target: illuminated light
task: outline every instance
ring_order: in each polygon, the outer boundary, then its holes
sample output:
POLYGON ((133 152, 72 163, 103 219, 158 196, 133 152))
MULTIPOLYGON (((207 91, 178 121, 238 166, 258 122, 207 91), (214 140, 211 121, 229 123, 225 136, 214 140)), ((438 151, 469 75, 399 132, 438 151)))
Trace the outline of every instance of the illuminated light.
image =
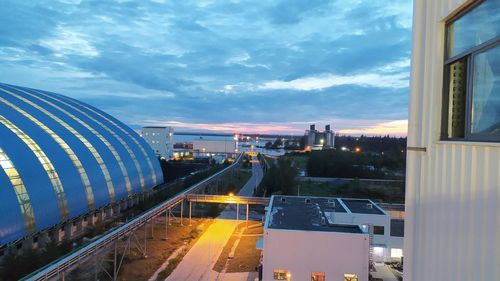
MULTIPOLYGON (((87 202, 89 210, 94 210, 94 197, 91 184, 87 174, 82 164, 74 152, 66 142, 58 135, 44 124, 34 117, 25 111, 1 97, 0 96, 0 101, 12 108, 27 118, 52 137, 55 142, 64 150, 71 160, 74 166, 78 171, 80 175, 81 180, 84 186, 86 194, 87 202)), ((4 89, 0 88, 2 91, 6 91, 4 89)))
POLYGON ((59 178, 59 176, 52 163, 50 160, 37 143, 27 134, 4 117, 0 114, 0 123, 6 127, 26 144, 30 150, 34 153, 40 163, 47 174, 55 192, 62 221, 66 221, 69 217, 69 212, 65 192, 62 184, 59 178))
POLYGON ((291 277, 291 273, 287 272, 286 275, 286 276, 289 280, 291 277))
POLYGON ((100 133, 86 123, 81 120, 71 113, 53 103, 43 99, 35 95, 20 89, 18 90, 51 106, 55 108, 68 116, 84 127, 101 140, 105 145, 111 152, 116 160, 123 175, 125 180, 126 188, 128 195, 132 195, 131 185, 129 176, 121 158, 116 150, 107 139, 103 137, 100 133))
POLYGON ((0 165, 8 177, 11 183, 17 198, 21 211, 23 217, 25 230, 30 234, 36 232, 36 229, 34 213, 31 203, 30 199, 25 186, 17 170, 6 153, 0 148, 0 165))
POLYGON ((233 197, 234 195, 234 193, 230 192, 228 195, 228 196, 233 197))
POLYGON ((70 102, 78 105, 95 114, 99 116, 114 126, 131 139, 139 148, 143 154, 147 162, 149 168, 151 172, 151 177, 153 181, 153 184, 156 185, 157 183, 157 177, 150 157, 145 149, 141 143, 136 139, 127 131, 115 122, 101 113, 85 104, 71 98, 62 96, 60 97, 70 102))
POLYGON ((401 258, 403 255, 403 250, 399 248, 391 248, 391 258, 401 258))
POLYGON ((361 153, 361 148, 360 147, 356 147, 355 150, 355 152, 359 153, 360 151, 361 153))
POLYGON ((68 124, 42 107, 21 96, 4 89, 0 89, 3 91, 34 107, 55 121, 61 125, 78 138, 91 153, 95 159, 98 163, 102 171, 105 178, 108 191, 111 203, 114 203, 115 199, 115 193, 114 188, 109 171, 102 158, 95 148, 92 145, 92 144, 77 131, 68 124))
POLYGON ((346 273, 345 275, 344 273, 344 281, 357 281, 359 280, 358 275, 354 274, 350 274, 346 273))
POLYGON ((347 147, 343 146, 341 148, 342 151, 346 151, 349 149, 347 147))
POLYGON ((52 99, 58 101, 67 106, 80 113, 96 123, 104 129, 115 137, 126 150, 131 157, 133 161, 135 167, 138 172, 141 186, 141 190, 145 191, 145 182, 142 169, 139 163, 135 154, 124 140, 112 130, 107 126, 90 115, 76 107, 62 100, 48 95, 38 91, 34 91, 39 94, 52 99))

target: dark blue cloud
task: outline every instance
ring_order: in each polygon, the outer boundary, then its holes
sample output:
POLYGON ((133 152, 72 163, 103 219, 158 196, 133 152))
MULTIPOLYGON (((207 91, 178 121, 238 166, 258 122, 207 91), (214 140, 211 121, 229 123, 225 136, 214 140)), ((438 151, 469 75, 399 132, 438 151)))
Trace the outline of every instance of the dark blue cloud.
POLYGON ((346 1, 192 1, 75 1, 45 2, 3 1, 0 16, 0 69, 4 82, 55 91, 82 99, 111 113, 135 126, 154 120, 192 123, 273 122, 308 122, 316 120, 399 120, 407 118, 408 86, 401 86, 401 79, 408 81, 411 35, 411 0, 380 2, 376 1, 355 1, 346 5, 346 1), (372 75, 382 78, 387 84, 374 83, 372 75))

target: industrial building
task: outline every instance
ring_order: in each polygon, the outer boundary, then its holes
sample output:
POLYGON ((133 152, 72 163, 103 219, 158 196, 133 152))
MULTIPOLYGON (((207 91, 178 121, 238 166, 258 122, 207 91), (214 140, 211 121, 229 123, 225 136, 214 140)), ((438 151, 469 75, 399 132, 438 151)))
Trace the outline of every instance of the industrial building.
POLYGON ((101 111, 77 100, 49 92, 0 83, 0 187, 0 247, 18 241, 30 239, 34 243, 41 240, 37 235, 44 231, 44 240, 53 238, 57 242, 63 236, 69 236, 74 232, 91 223, 105 212, 112 213, 110 207, 142 193, 163 182, 163 178, 160 166, 153 152, 140 136, 121 122, 101 111), (50 229, 52 237, 46 232, 50 229))
POLYGON ((330 125, 326 125, 323 132, 315 129, 315 124, 311 124, 309 130, 306 130, 305 135, 305 143, 306 149, 312 150, 316 150, 329 149, 334 148, 335 141, 334 136, 334 131, 331 130, 330 125))
POLYGON ((238 152, 238 141, 231 138, 227 140, 205 140, 201 139, 192 141, 193 147, 193 152, 197 155, 221 154, 219 153, 227 154, 233 154, 238 152))
POLYGON ((174 149, 173 151, 174 139, 174 127, 154 126, 147 126, 142 128, 141 135, 144 139, 149 145, 154 152, 159 158, 170 159, 173 157, 174 149))
POLYGON ((413 45, 407 159, 404 267, 404 281, 438 280, 445 281, 500 280, 500 123, 500 0, 473 1, 467 0, 423 0, 414 2, 413 45))
POLYGON ((402 255, 403 237, 391 236, 391 218, 386 212, 369 199, 346 199, 336 198, 280 196, 271 196, 265 220, 263 244, 262 270, 263 280, 322 280, 355 281, 368 280, 369 268, 370 261, 377 262, 389 261, 397 255, 402 255))

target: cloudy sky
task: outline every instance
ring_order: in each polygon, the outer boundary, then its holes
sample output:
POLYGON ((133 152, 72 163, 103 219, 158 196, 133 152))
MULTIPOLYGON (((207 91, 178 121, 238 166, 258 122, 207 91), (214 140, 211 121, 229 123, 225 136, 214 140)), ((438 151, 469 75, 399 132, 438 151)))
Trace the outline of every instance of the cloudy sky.
POLYGON ((144 125, 173 125, 179 131, 196 131, 211 130, 227 132, 300 133, 312 122, 320 126, 331 123, 333 128, 341 133, 406 135, 411 40, 412 0, 349 0, 213 1, 190 0, 138 1, 111 0, 101 1, 35 1, 1 0, 0 15, 0 82, 48 90, 77 98, 106 111, 136 129, 144 125))

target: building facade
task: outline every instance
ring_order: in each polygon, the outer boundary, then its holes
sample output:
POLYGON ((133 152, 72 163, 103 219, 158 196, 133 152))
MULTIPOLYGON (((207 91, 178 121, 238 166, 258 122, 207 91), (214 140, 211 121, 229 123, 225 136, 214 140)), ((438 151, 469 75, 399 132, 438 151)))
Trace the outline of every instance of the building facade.
POLYGON ((226 140, 195 140, 192 142, 193 146, 193 150, 196 154, 200 155, 215 154, 223 153, 224 154, 230 154, 238 152, 238 142, 232 138, 226 140))
POLYGON ((445 281, 488 280, 500 280, 500 163, 500 0, 473 1, 457 0, 414 0, 414 19, 407 163, 404 266, 404 281, 440 280, 445 281))
POLYGON ((335 143, 334 135, 334 131, 332 131, 330 125, 326 125, 324 131, 322 132, 316 129, 314 124, 311 124, 309 130, 306 130, 305 135, 305 143, 306 149, 316 150, 329 149, 333 148, 335 143))
POLYGON ((0 188, 0 246, 30 237, 40 232, 76 218, 84 216, 141 193, 163 182, 160 166, 153 153, 139 135, 119 121, 103 112, 79 101, 53 93, 0 83, 0 188))
POLYGON ((158 157, 166 159, 170 159, 173 157, 174 133, 174 128, 172 127, 151 126, 147 126, 142 128, 141 135, 158 157))

